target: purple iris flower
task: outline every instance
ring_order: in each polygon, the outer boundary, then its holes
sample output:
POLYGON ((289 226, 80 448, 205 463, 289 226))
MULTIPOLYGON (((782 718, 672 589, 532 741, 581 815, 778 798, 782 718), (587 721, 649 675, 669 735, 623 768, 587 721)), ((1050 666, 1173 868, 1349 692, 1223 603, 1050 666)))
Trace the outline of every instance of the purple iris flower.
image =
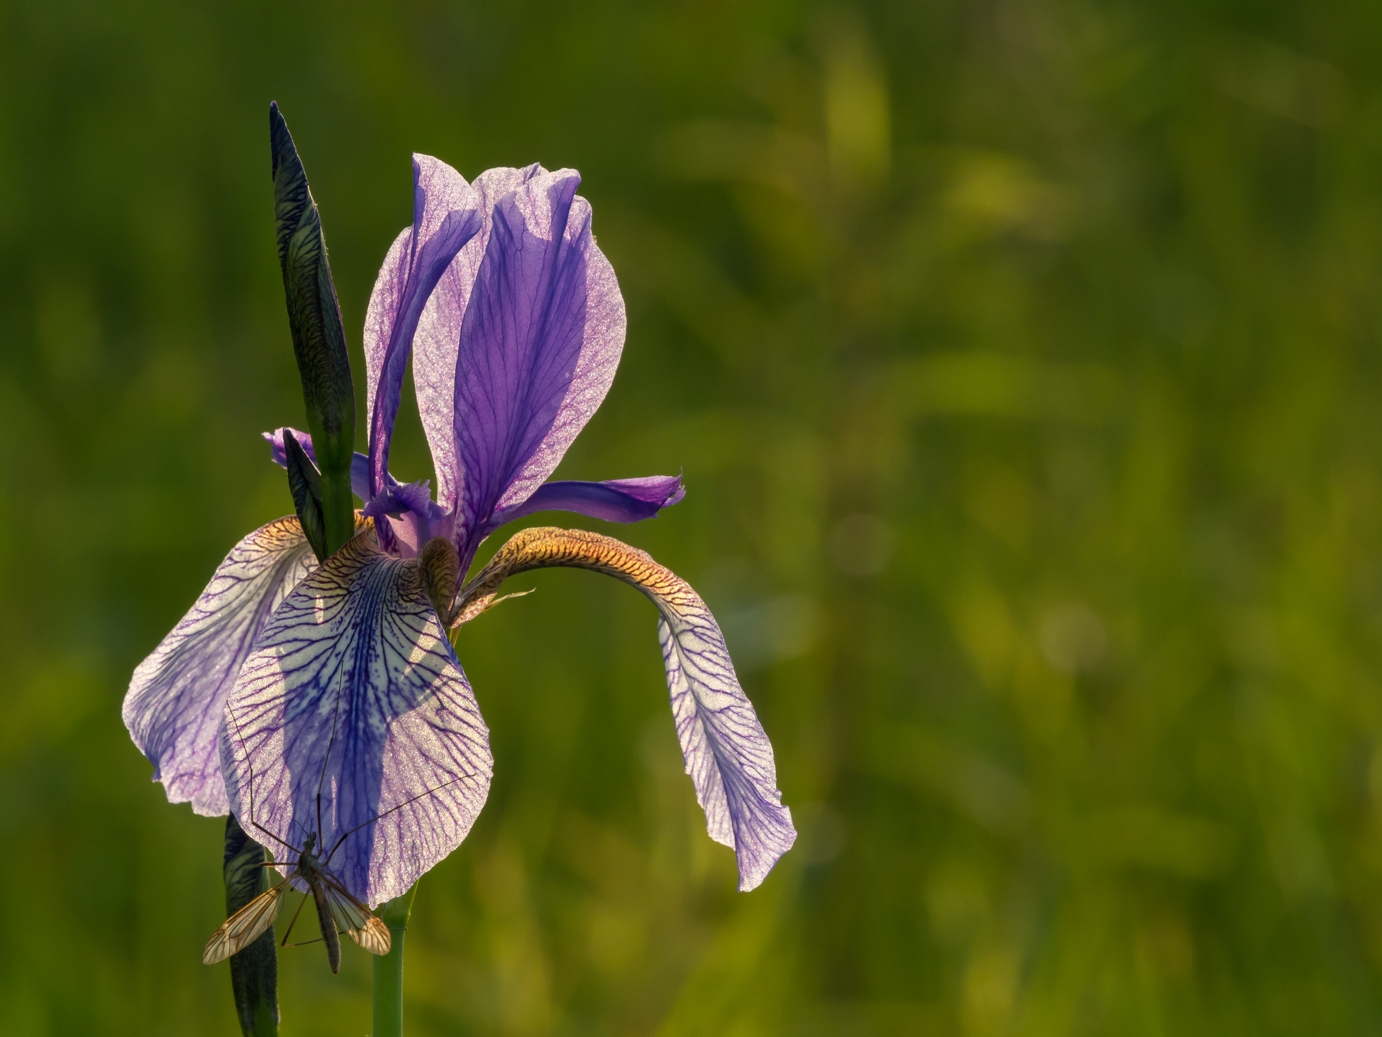
MULTIPOLYGON (((325 851, 342 841, 330 867, 350 891, 373 906, 402 894, 464 839, 486 798, 492 766, 487 729, 451 643, 450 632, 494 603, 499 582, 513 573, 554 564, 594 569, 632 583, 655 602, 677 733, 712 837, 737 851, 741 890, 755 888, 796 838, 789 811, 780 801, 771 746, 737 680, 719 626, 691 587, 642 553, 608 537, 572 530, 528 529, 511 539, 473 579, 465 580, 479 544, 501 525, 541 510, 564 510, 617 522, 638 522, 683 499, 680 476, 589 482, 548 480, 568 447, 602 401, 616 372, 625 334, 625 309, 614 273, 591 234, 591 212, 572 170, 493 168, 469 184, 444 162, 414 157, 415 220, 392 244, 374 289, 365 325, 369 453, 355 456, 351 484, 364 503, 355 538, 319 566, 295 516, 277 520, 249 535, 232 550, 190 612, 136 670, 124 706, 125 723, 173 802, 187 801, 202 815, 232 813, 286 865, 309 833, 325 851), (390 443, 409 357, 438 485, 398 482, 388 471, 390 443)), ((281 428, 268 435, 275 461, 285 464, 284 437, 292 434, 312 457, 310 436, 281 428)))

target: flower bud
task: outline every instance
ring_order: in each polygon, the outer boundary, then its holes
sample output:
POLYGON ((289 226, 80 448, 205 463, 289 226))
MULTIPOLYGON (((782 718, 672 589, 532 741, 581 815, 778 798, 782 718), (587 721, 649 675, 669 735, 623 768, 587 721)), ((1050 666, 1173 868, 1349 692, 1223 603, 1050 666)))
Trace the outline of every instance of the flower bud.
POLYGON ((355 401, 345 337, 317 209, 302 164, 283 117, 274 102, 270 109, 270 132, 278 248, 294 350, 302 382, 307 419, 322 480, 321 499, 327 554, 337 551, 353 535, 353 500, 350 487, 350 468, 354 447, 355 401))

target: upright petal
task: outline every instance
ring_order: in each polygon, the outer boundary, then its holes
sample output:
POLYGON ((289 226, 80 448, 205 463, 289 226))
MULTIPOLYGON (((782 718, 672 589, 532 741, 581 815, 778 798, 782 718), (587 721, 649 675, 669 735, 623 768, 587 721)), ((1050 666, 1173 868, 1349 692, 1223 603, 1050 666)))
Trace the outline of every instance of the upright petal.
POLYGON ((455 169, 429 156, 414 155, 415 217, 412 226, 400 234, 390 249, 373 290, 367 315, 364 340, 367 368, 367 391, 372 495, 383 489, 391 435, 412 340, 425 304, 447 266, 482 226, 477 195, 455 169))
POLYGON ((134 673, 123 707, 123 718, 135 744, 154 765, 154 779, 163 782, 170 802, 190 802, 195 813, 209 816, 224 815, 229 810, 217 747, 217 735, 226 701, 241 666, 276 606, 317 563, 296 517, 285 517, 256 530, 239 542, 217 569, 209 585, 184 617, 134 673))
POLYGON ((574 194, 580 177, 570 169, 530 176, 495 205, 491 232, 463 320, 455 376, 454 434, 463 479, 456 531, 463 561, 468 559, 493 512, 525 500, 552 473, 568 446, 601 403, 614 376, 624 341, 625 311, 613 270, 593 240, 589 203, 574 194))
POLYGON ((329 868, 353 894, 373 905, 400 895, 463 840, 486 799, 492 768, 487 732, 474 697, 427 594, 417 563, 387 556, 362 536, 356 538, 303 581, 275 612, 243 667, 226 707, 219 748, 231 807, 243 826, 287 865, 294 861, 306 835, 314 834, 330 859, 329 868))
POLYGON ((797 837, 789 810, 781 802, 772 747, 738 681, 721 630, 704 602, 686 582, 644 553, 614 539, 586 531, 541 527, 517 532, 464 589, 457 611, 473 615, 508 576, 527 570, 555 566, 585 568, 616 577, 638 588, 653 601, 660 613, 658 628, 676 727, 687 772, 692 778, 711 838, 735 849, 742 892, 756 888, 797 837))
POLYGON ((631 479, 594 482, 567 480, 547 481, 525 500, 495 513, 488 524, 487 532, 526 515, 549 510, 569 511, 612 522, 632 523, 656 516, 661 509, 679 503, 686 495, 680 476, 655 476, 631 479))
POLYGON ((461 478, 454 431, 457 362, 464 316, 491 233, 495 203, 532 178, 547 172, 537 163, 522 169, 505 167, 490 169, 479 175, 471 185, 478 198, 482 222, 480 229, 464 246, 443 275, 425 307, 414 338, 414 381, 422 423, 429 443, 438 483, 437 500, 447 512, 456 510, 461 478))

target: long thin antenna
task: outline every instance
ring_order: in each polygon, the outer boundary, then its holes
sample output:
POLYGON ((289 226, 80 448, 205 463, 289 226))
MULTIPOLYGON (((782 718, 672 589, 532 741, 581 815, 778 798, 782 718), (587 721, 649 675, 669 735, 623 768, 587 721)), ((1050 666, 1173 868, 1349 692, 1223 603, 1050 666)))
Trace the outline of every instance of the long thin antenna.
POLYGON ((250 823, 256 828, 293 852, 300 855, 301 851, 265 828, 256 821, 254 815, 254 775, 252 762, 233 708, 228 701, 226 711, 233 724, 244 755, 246 766, 249 772, 250 823))
POLYGON ((333 846, 331 852, 322 862, 323 867, 328 864, 336 851, 348 836, 374 823, 391 813, 415 801, 468 777, 468 775, 461 775, 448 781, 428 789, 377 815, 341 835, 333 846))
MULTIPOLYGON (((280 946, 287 948, 292 948, 306 946, 323 941, 325 937, 319 937, 308 940, 289 944, 285 943, 280 946)), ((337 937, 349 935, 348 931, 337 928, 337 937)))

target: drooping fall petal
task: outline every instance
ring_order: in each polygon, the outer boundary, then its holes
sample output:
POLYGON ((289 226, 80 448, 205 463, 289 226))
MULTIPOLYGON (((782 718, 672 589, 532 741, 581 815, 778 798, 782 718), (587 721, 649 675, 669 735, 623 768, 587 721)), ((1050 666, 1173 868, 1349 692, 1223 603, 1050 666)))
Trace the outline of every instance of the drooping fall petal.
POLYGON ((711 838, 735 849, 742 892, 756 888, 797 837, 788 808, 781 804, 771 744, 738 680, 720 628, 704 602, 686 582, 644 553, 617 540, 587 531, 540 527, 517 532, 464 589, 458 609, 462 615, 475 615, 509 575, 540 567, 577 567, 608 574, 636 587, 652 600, 660 612, 658 628, 675 723, 688 775, 692 778, 711 838))
POLYGON ((208 586, 185 616, 135 671, 123 707, 123 718, 136 745, 154 765, 154 779, 164 784, 170 802, 190 802, 195 813, 210 816, 224 815, 229 810, 216 742, 225 704, 241 666, 272 613, 299 581, 318 564, 296 518, 287 516, 258 529, 240 541, 219 566, 208 586))
POLYGON ((273 851, 276 859, 291 864, 308 833, 315 835, 332 871, 351 893, 373 906, 400 895, 464 839, 486 798, 492 766, 487 732, 474 697, 430 601, 416 562, 390 557, 361 535, 324 563, 289 595, 268 623, 243 667, 226 707, 219 748, 231 807, 244 828, 273 851))

